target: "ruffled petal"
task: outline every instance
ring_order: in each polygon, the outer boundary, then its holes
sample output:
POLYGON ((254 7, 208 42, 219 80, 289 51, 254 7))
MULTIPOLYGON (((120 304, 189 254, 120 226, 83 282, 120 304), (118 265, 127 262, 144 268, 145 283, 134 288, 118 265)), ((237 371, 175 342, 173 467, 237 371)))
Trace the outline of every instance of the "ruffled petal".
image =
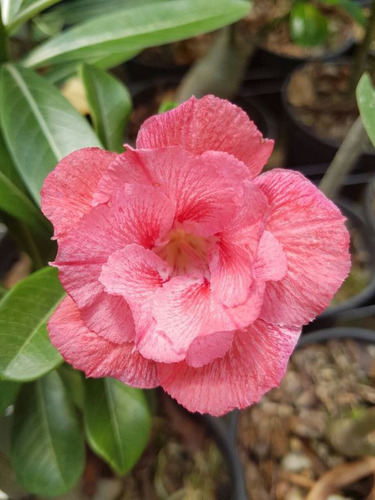
POLYGON ((259 188, 252 183, 244 183, 243 190, 243 198, 240 209, 229 228, 217 235, 218 241, 210 262, 211 282, 211 291, 216 301, 229 307, 233 307, 244 303, 250 295, 250 287, 253 281, 253 268, 256 258, 260 236, 263 232, 268 210, 267 200, 259 188))
POLYGON ((344 223, 344 218, 337 207, 328 199, 309 181, 297 172, 282 170, 274 170, 259 177, 256 182, 267 198, 270 206, 270 213, 267 228, 275 237, 281 245, 286 256, 288 268, 286 274, 280 281, 267 283, 261 317, 266 321, 281 325, 303 324, 310 321, 328 306, 333 296, 347 275, 350 269, 349 242, 349 235, 344 223))
POLYGON ((100 279, 108 293, 122 297, 130 306, 136 327, 137 337, 143 337, 146 331, 151 328, 154 323, 152 315, 152 310, 154 294, 162 285, 168 274, 168 265, 153 252, 140 246, 135 244, 131 244, 111 255, 101 272, 100 279))
POLYGON ((285 373, 288 361, 299 337, 300 329, 286 328, 268 324, 260 320, 244 331, 236 332, 232 347, 224 357, 200 368, 194 368, 183 362, 172 364, 158 364, 158 371, 160 382, 164 390, 189 410, 193 412, 208 413, 218 416, 222 415, 236 408, 244 408, 256 402, 269 390, 278 385, 285 373))
POLYGON ((156 364, 144 358, 135 350, 133 343, 119 345, 111 342, 99 336, 87 329, 83 322, 78 309, 70 298, 66 297, 52 316, 47 325, 52 343, 57 348, 68 363, 72 364, 74 368, 84 371, 89 377, 114 377, 131 386, 142 388, 151 388, 159 385, 156 364))
POLYGON ((139 132, 137 140, 137 148, 151 149, 172 146, 179 146, 195 154, 201 154, 207 151, 221 151, 229 153, 245 163, 248 167, 252 177, 258 175, 267 161, 273 149, 273 140, 264 139, 260 132, 242 109, 224 100, 209 95, 199 99, 193 97, 174 110, 154 116, 145 121, 139 132))
POLYGON ((110 152, 96 148, 85 148, 74 152, 65 157, 46 178, 41 192, 42 196, 42 210, 45 216, 51 221, 54 226, 54 235, 56 238, 62 235, 76 224, 84 214, 90 210, 94 192, 102 175, 117 156, 115 153, 110 152))
POLYGON ((65 289, 73 298, 80 310, 84 321, 91 330, 115 342, 126 342, 134 339, 134 326, 130 310, 123 298, 107 296, 99 279, 102 268, 111 254, 131 243, 136 243, 146 247, 152 247, 157 239, 169 229, 173 221, 174 214, 173 209, 168 199, 156 189, 149 186, 124 185, 116 194, 110 205, 97 206, 85 215, 72 231, 59 241, 59 249, 55 264, 59 269, 59 277, 65 289))
POLYGON ((207 236, 222 230, 232 222, 239 208, 238 200, 241 195, 241 182, 249 178, 248 172, 245 165, 232 156, 224 153, 210 152, 199 157, 176 147, 155 150, 142 150, 138 151, 129 149, 126 153, 120 155, 103 177, 94 196, 94 203, 98 204, 107 202, 118 187, 127 182, 157 187, 162 192, 170 199, 175 208, 177 222, 191 223, 198 224, 200 233, 207 236))

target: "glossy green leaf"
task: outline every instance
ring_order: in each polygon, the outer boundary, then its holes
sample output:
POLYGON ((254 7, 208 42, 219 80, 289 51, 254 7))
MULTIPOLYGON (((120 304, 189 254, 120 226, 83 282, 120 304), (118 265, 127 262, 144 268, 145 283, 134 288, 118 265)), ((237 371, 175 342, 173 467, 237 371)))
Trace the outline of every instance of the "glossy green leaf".
POLYGON ((7 29, 10 32, 14 31, 18 27, 44 10, 53 5, 63 0, 35 0, 24 7, 12 18, 8 24, 7 29))
POLYGON ((296 43, 303 46, 315 46, 324 43, 325 40, 328 34, 328 24, 324 15, 313 5, 305 2, 295 4, 291 10, 290 17, 290 31, 292 40, 296 43))
MULTIPOLYGON (((49 12, 43 15, 43 19, 47 22, 54 22, 58 19, 61 19, 67 25, 72 25, 86 21, 88 19, 106 14, 109 12, 116 11, 124 7, 124 0, 96 0, 65 0, 63 3, 57 6, 49 12)), ((155 0, 126 0, 126 7, 144 5, 148 3, 151 3, 155 0)))
POLYGON ((81 68, 81 76, 86 92, 86 96, 90 109, 90 113, 97 133, 105 148, 117 152, 123 151, 124 135, 124 130, 132 110, 132 104, 131 97, 127 89, 121 82, 111 75, 100 69, 90 65, 84 64, 81 68))
POLYGON ((1 0, 0 3, 1 7, 2 19, 5 26, 7 26, 15 16, 19 10, 21 6, 22 2, 22 0, 1 0))
POLYGON ((250 3, 246 0, 180 0, 156 0, 149 4, 126 8, 91 19, 64 32, 47 41, 36 48, 25 58, 24 64, 30 67, 37 67, 52 63, 65 62, 71 60, 78 60, 85 61, 91 57, 105 57, 113 53, 119 53, 123 50, 128 51, 138 51, 144 48, 187 38, 204 32, 211 31, 240 19, 249 11, 250 3))
POLYGON ((6 142, 16 167, 27 187, 37 203, 40 203, 40 190, 46 176, 64 156, 80 148, 92 146, 100 146, 100 142, 87 122, 60 93, 57 89, 32 71, 15 65, 8 64, 3 67, 0 78, 0 94, 1 122, 6 142))
POLYGON ((362 76, 357 86, 356 92, 357 102, 362 120, 363 124, 370 139, 375 148, 375 89, 372 84, 371 79, 368 73, 362 74, 362 76))
POLYGON ((58 368, 58 372, 62 379, 70 395, 72 400, 77 407, 81 410, 83 409, 84 394, 83 379, 83 375, 81 371, 76 370, 69 365, 64 364, 58 368))
MULTIPOLYGON (((43 75, 46 80, 54 84, 59 84, 63 82, 68 78, 77 74, 77 72, 81 64, 79 61, 71 61, 69 62, 61 63, 52 65, 43 75)), ((94 57, 86 59, 86 63, 90 64, 102 69, 108 69, 116 66, 132 58, 137 55, 140 51, 122 51, 118 53, 112 53, 104 57, 94 57)))
POLYGON ((106 378, 97 380, 88 378, 85 382, 85 393, 84 416, 85 429, 89 444, 94 451, 111 465, 119 474, 123 474, 133 466, 141 455, 147 443, 151 427, 151 417, 144 394, 141 390, 129 387, 115 379, 106 378))
POLYGON ((37 235, 50 237, 51 233, 50 225, 43 215, 33 202, 31 201, 22 181, 15 167, 0 133, 0 209, 10 215, 27 223, 31 230, 37 235))
POLYGON ((85 463, 83 434, 79 427, 75 410, 62 381, 56 372, 52 372, 46 376, 31 384, 27 384, 22 388, 15 408, 11 452, 12 463, 18 482, 30 493, 49 497, 59 495, 70 490, 80 477, 85 463))
POLYGON ((48 337, 46 325, 47 321, 54 310, 64 296, 64 291, 58 279, 56 269, 47 267, 31 275, 14 286, 5 296, 0 303, 0 377, 16 381, 26 381, 34 379, 43 375, 61 363, 62 359, 59 353, 52 345, 48 337))
POLYGON ((20 384, 16 382, 10 381, 0 380, 0 414, 3 414, 7 407, 14 403, 20 388, 20 384))

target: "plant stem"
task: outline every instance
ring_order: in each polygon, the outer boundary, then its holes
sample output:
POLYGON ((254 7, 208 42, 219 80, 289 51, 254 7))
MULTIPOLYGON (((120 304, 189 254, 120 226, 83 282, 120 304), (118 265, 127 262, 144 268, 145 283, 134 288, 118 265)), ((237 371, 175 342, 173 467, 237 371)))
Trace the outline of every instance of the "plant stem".
POLYGON ((368 54, 370 45, 374 37, 375 31, 375 0, 372 0, 371 7, 370 16, 367 22, 365 35, 356 53, 352 68, 349 90, 350 93, 354 93, 359 80, 366 68, 368 54))
POLYGON ((358 117, 349 130, 344 140, 340 146, 334 158, 328 168, 319 186, 319 187, 329 198, 334 199, 337 195, 346 177, 352 170, 368 142, 368 137, 363 125, 361 117, 358 117))
POLYGON ((7 62, 9 59, 8 39, 5 27, 2 20, 1 3, 0 5, 0 64, 7 62))

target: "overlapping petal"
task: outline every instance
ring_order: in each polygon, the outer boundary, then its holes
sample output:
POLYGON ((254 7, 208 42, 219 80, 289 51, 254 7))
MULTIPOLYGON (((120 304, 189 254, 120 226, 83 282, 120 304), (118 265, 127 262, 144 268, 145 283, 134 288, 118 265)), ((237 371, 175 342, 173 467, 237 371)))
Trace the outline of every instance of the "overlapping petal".
POLYGON ((84 371, 89 377, 115 377, 130 385, 141 388, 151 388, 159 385, 156 367, 155 363, 144 358, 134 349, 134 344, 130 343, 120 345, 109 341, 95 334, 84 325, 78 309, 70 298, 66 297, 52 316, 48 324, 48 328, 51 340, 54 345, 62 354, 67 362, 73 365, 76 369, 84 371))
POLYGON ((270 213, 266 228, 276 237, 282 247, 287 259, 287 272, 280 281, 267 283, 261 317, 266 321, 281 325, 305 324, 310 321, 328 306, 334 294, 348 274, 350 266, 349 247, 349 235, 344 223, 344 218, 337 207, 329 200, 310 182, 298 172, 279 170, 274 170, 259 177, 256 182, 267 198, 270 206, 270 213))
POLYGON ((229 153, 245 163, 248 167, 252 177, 258 175, 266 163, 273 149, 273 140, 264 139, 254 123, 250 121, 245 112, 233 104, 210 95, 198 100, 193 97, 172 111, 149 118, 142 126, 137 137, 137 148, 156 149, 168 146, 177 146, 197 154, 201 154, 207 151, 220 151, 229 153))
POLYGON ((55 237, 61 236, 78 222, 82 216, 90 210, 93 196, 102 175, 108 168, 111 162, 118 156, 114 153, 102 150, 98 148, 86 148, 74 152, 64 158, 48 176, 45 181, 41 192, 42 198, 42 210, 44 214, 54 225, 54 233, 55 237))
POLYGON ((297 342, 300 332, 300 328, 285 328, 269 324, 260 320, 246 330, 237 332, 233 340, 232 346, 225 356, 197 369, 184 362, 176 364, 157 364, 160 383, 165 390, 181 404, 191 411, 206 412, 218 416, 237 408, 243 408, 257 402, 263 394, 272 388, 278 386, 285 372, 288 360, 297 342))

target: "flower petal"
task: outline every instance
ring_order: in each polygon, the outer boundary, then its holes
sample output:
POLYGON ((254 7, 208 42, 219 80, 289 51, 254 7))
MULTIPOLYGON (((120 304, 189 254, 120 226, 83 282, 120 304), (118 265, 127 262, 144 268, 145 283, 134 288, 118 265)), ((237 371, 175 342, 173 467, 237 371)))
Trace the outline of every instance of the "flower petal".
POLYGON ((350 267, 349 244, 349 235, 344 223, 344 218, 337 207, 329 200, 309 181, 297 172, 282 170, 274 170, 259 177, 256 182, 267 198, 270 206, 270 216, 266 227, 276 238, 281 245, 286 256, 288 268, 286 274, 280 281, 267 283, 261 317, 266 321, 282 325, 304 324, 310 321, 328 306, 333 296, 347 275, 350 267))
POLYGON ((51 221, 54 226, 54 233, 55 237, 59 237, 75 225, 86 212, 91 208, 91 204, 94 192, 102 175, 117 156, 115 153, 110 152, 96 148, 85 148, 72 153, 59 162, 55 169, 46 178, 41 192, 42 196, 42 210, 45 216, 51 221))
POLYGON ((212 362, 217 359, 223 357, 231 347, 235 333, 235 331, 230 331, 228 332, 216 332, 209 335, 200 336, 195 338, 189 347, 186 357, 186 363, 191 366, 196 368, 201 367, 212 362))
POLYGON ((266 218, 268 214, 268 205, 265 197, 258 187, 251 183, 245 182, 243 188, 243 199, 241 203, 241 209, 237 214, 229 228, 217 235, 218 241, 210 262, 211 282, 211 290, 215 300, 229 307, 237 306, 245 302, 250 294, 250 287, 253 281, 253 274, 252 269, 256 259, 260 236, 263 232, 266 218))
POLYGON ((157 239, 170 228, 174 215, 173 209, 168 199, 156 189, 149 186, 124 185, 116 194, 110 205, 102 205, 94 208, 82 218, 72 231, 59 241, 59 249, 55 264, 59 269, 59 277, 64 287, 76 303, 88 328, 116 342, 132 341, 134 337, 134 327, 130 310, 122 297, 112 297, 107 295, 99 279, 102 268, 111 254, 131 243, 137 243, 146 247, 152 247, 157 239))
POLYGON ((279 281, 284 277, 287 271, 287 259, 281 245, 272 233, 268 231, 264 231, 260 240, 254 272, 257 278, 263 279, 265 281, 279 281))
POLYGON ((264 139, 260 132, 242 109, 224 100, 209 95, 197 100, 194 96, 174 110, 154 116, 145 121, 139 132, 137 140, 137 148, 153 149, 169 146, 179 146, 196 154, 201 154, 207 151, 222 151, 231 154, 243 162, 249 167, 252 177, 258 175, 266 163, 273 149, 273 140, 264 139))
POLYGON ((183 362, 172 364, 158 364, 158 373, 160 382, 164 390, 189 410, 193 412, 208 413, 219 416, 236 408, 243 408, 256 402, 269 390, 278 385, 284 375, 289 358, 296 344, 300 333, 300 329, 289 329, 269 324, 260 320, 244 331, 236 332, 232 347, 224 357, 200 368, 194 368, 183 362))
POLYGON ((241 182, 249 178, 248 172, 245 166, 234 157, 224 153, 210 152, 199 157, 176 147, 155 150, 130 150, 119 156, 102 178, 94 197, 94 204, 105 203, 120 186, 127 182, 154 186, 161 190, 171 201, 176 209, 176 222, 191 222, 199 224, 202 235, 211 235, 227 226, 232 222, 238 207, 238 198, 241 193, 241 182))
POLYGON ((114 377, 130 385, 141 388, 149 388, 156 387, 159 383, 155 363, 144 358, 134 349, 134 344, 130 343, 120 345, 109 341, 99 336, 87 329, 83 322, 78 309, 70 298, 66 297, 62 302, 49 321, 48 328, 52 343, 61 353, 66 361, 75 368, 84 371, 89 377, 114 377))

